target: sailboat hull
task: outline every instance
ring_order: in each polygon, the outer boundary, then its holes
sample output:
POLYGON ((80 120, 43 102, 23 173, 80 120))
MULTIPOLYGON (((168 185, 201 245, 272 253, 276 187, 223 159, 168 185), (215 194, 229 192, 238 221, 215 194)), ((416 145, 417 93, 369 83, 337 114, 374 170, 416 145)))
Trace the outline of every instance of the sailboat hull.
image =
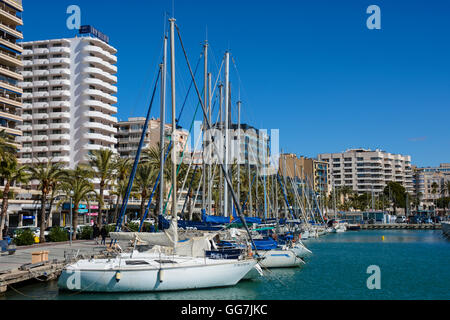
POLYGON ((263 259, 258 263, 264 268, 276 268, 297 267, 302 265, 306 263, 296 255, 293 250, 278 250, 269 250, 263 251, 259 250, 258 253, 263 259))
POLYGON ((87 260, 82 260, 66 268, 62 273, 58 281, 58 287, 63 290, 93 292, 144 292, 181 290, 214 287, 230 286, 234 285, 242 279, 256 264, 256 260, 245 260, 241 261, 223 260, 198 259, 193 263, 180 263, 156 265, 151 265, 147 267, 135 266, 131 268, 108 266, 106 261, 98 263, 97 268, 87 260), (103 270, 98 268, 103 265, 103 270), (199 260, 205 260, 204 264, 199 260))
POLYGON ((300 258, 304 258, 312 254, 313 253, 302 244, 301 243, 297 243, 293 245, 291 249, 296 255, 296 256, 300 258))

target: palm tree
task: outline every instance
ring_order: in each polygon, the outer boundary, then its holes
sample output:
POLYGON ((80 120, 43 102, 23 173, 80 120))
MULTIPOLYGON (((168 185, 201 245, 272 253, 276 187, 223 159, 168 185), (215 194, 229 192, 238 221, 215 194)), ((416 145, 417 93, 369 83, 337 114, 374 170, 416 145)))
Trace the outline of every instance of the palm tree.
POLYGON ((41 193, 40 198, 41 205, 40 222, 40 242, 45 242, 44 232, 46 227, 46 207, 48 195, 51 194, 56 182, 61 179, 65 174, 61 163, 53 163, 50 158, 47 162, 41 162, 33 166, 27 167, 31 174, 31 180, 37 180, 39 183, 38 189, 41 193))
POLYGON ((10 160, 15 157, 16 151, 17 153, 17 148, 14 144, 14 138, 9 134, 4 131, 6 130, 1 130, 0 133, 0 161, 5 160, 10 160))
POLYGON ((79 206, 81 202, 87 202, 88 206, 91 199, 95 194, 94 186, 91 180, 93 176, 92 170, 89 169, 84 166, 80 165, 73 170, 68 170, 64 176, 61 188, 64 190, 64 194, 60 202, 69 200, 71 197, 73 206, 73 220, 72 225, 74 232, 72 238, 75 241, 77 230, 78 222, 79 206))
POLYGON ((145 205, 146 201, 150 196, 150 192, 155 182, 158 171, 149 163, 144 163, 139 165, 136 172, 135 182, 134 182, 136 190, 140 195, 141 200, 140 209, 140 220, 142 221, 144 217, 145 211, 145 205))
POLYGON ((436 198, 435 196, 437 192, 439 187, 437 183, 435 182, 434 181, 431 185, 431 189, 432 189, 431 193, 433 194, 433 198, 435 205, 434 205, 435 207, 435 211, 436 209, 437 204, 436 202, 436 198))
MULTIPOLYGON (((100 229, 103 222, 102 210, 104 203, 104 191, 110 183, 112 179, 115 167, 114 154, 111 149, 103 149, 99 150, 94 150, 91 155, 89 160, 89 164, 92 169, 94 177, 100 180, 99 185, 98 210, 98 216, 97 223, 100 229)), ((108 217, 105 218, 108 220, 108 217)))
POLYGON ((29 175, 26 170, 25 166, 20 166, 15 158, 8 159, 8 157, 5 157, 5 160, 1 161, 0 170, 0 178, 5 181, 5 185, 3 191, 2 210, 0 218, 0 240, 2 240, 3 230, 5 223, 7 214, 8 206, 8 202, 10 190, 10 187, 18 183, 25 183, 29 180, 29 175))
POLYGON ((115 190, 110 193, 116 196, 116 202, 114 215, 113 220, 117 222, 119 206, 121 200, 125 196, 128 183, 128 179, 131 169, 132 162, 130 158, 117 158, 115 162, 114 168, 115 168, 113 177, 114 183, 113 185, 115 190))

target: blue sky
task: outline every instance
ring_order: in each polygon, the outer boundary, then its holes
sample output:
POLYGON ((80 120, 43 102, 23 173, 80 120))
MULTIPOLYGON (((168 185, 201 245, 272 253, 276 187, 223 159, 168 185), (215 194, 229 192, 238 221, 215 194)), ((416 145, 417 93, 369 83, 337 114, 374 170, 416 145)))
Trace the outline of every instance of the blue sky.
MULTIPOLYGON (((393 0, 387 1, 262 0, 175 0, 175 14, 192 66, 196 65, 207 31, 211 49, 211 71, 216 74, 225 50, 230 49, 237 67, 231 66, 233 103, 237 101, 239 90, 243 101, 242 121, 260 128, 280 129, 280 144, 283 151, 312 157, 325 152, 339 152, 353 147, 378 148, 391 152, 411 155, 413 163, 419 166, 435 166, 442 162, 450 162, 450 47, 449 2, 440 0, 416 1, 393 0), (366 8, 373 3, 381 8, 381 30, 368 30, 366 8)), ((25 41, 76 36, 76 31, 66 29, 66 8, 73 3, 81 7, 81 24, 90 24, 109 36, 112 45, 118 49, 118 119, 144 115, 160 58, 165 12, 172 13, 172 0, 143 0, 114 1, 54 0, 40 1, 24 0, 23 29, 25 41)), ((178 103, 182 103, 189 81, 189 76, 180 50, 177 54, 177 73, 178 103)), ((180 122, 185 127, 189 126, 195 107, 195 97, 192 93, 180 122)), ((152 115, 158 118, 160 105, 156 104, 152 115)), ((203 84, 200 67, 198 81, 203 84)))

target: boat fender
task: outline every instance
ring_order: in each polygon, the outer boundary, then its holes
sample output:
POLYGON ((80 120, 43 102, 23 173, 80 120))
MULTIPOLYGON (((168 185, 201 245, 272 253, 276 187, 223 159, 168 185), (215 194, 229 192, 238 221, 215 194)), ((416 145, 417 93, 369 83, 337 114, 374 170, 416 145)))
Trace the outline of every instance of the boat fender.
POLYGON ((158 273, 159 282, 163 282, 164 280, 164 270, 160 269, 158 273))
POLYGON ((119 282, 121 278, 121 273, 119 272, 117 272, 115 276, 116 281, 119 282))
POLYGON ((253 257, 253 254, 251 246, 248 246, 248 257, 251 258, 253 257))

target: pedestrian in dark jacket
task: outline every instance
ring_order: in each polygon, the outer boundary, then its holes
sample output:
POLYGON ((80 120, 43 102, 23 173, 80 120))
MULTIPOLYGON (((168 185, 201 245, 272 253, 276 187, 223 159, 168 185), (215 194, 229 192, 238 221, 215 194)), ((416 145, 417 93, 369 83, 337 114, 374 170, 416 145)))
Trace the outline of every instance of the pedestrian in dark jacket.
POLYGON ((100 234, 102 238, 101 243, 103 245, 107 244, 106 243, 107 231, 105 226, 103 225, 100 231, 100 234))
POLYGON ((98 243, 98 238, 100 234, 100 230, 97 225, 96 222, 93 227, 93 237, 96 243, 97 245, 98 243))

